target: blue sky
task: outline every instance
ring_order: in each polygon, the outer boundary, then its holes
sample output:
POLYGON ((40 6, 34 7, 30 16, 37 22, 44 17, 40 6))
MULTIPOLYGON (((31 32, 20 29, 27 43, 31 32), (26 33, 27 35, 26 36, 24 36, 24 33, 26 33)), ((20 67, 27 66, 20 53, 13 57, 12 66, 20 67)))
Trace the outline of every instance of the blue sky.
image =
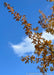
MULTIPOLYGON (((30 43, 29 39, 26 38, 29 38, 25 35, 25 31, 23 29, 23 25, 22 27, 20 21, 19 23, 17 22, 13 19, 13 14, 12 16, 9 12, 8 14, 8 10, 5 8, 4 7, 3 3, 6 2, 7 2, 13 6, 15 10, 21 14, 22 16, 23 14, 26 15, 27 19, 28 22, 32 24, 32 28, 33 27, 39 26, 38 22, 40 14, 38 11, 39 11, 39 9, 43 11, 46 15, 50 15, 51 13, 50 8, 52 5, 52 3, 48 2, 45 0, 0 0, 0 75, 26 75, 26 73, 37 73, 40 71, 36 68, 37 64, 30 64, 32 63, 26 64, 20 60, 22 58, 20 57, 22 53, 23 56, 25 53, 27 53, 27 51, 24 53, 23 53, 22 49, 23 48, 23 51, 24 49, 29 49, 28 45, 28 43, 31 45, 32 49, 32 51, 31 50, 31 49, 30 47, 30 51, 28 50, 28 52, 31 52, 33 52, 33 48, 32 45, 30 43), (27 47, 25 48, 25 46, 21 44, 24 44, 22 43, 26 44, 27 47), (28 39, 28 42, 25 42, 27 41, 28 39), (20 46, 20 48, 18 47, 20 46), (21 48, 21 45, 22 47, 22 48, 21 48), (20 50, 20 53, 19 51, 20 50)), ((50 39, 54 40, 54 36, 51 35, 52 38, 48 38, 46 37, 48 40, 50 39)), ((43 32, 43 36, 45 37, 45 35, 47 34, 43 32)), ((40 26, 40 31, 43 31, 41 27, 40 26)))

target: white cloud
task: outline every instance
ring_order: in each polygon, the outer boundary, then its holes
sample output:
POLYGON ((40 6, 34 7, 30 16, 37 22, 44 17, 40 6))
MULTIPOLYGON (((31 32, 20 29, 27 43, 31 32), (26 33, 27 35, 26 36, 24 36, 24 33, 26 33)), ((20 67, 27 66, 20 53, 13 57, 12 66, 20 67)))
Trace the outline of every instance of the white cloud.
MULTIPOLYGON (((32 54, 33 53, 35 49, 33 44, 31 43, 32 41, 29 37, 25 37, 22 42, 16 45, 12 44, 11 43, 11 47, 12 47, 14 52, 19 56, 23 56, 27 54, 25 53, 31 53, 32 54)), ((54 40, 54 35, 51 35, 51 34, 44 31, 43 32, 42 37, 46 39, 47 40, 54 40)))
POLYGON ((43 31, 42 37, 49 41, 50 40, 54 40, 54 35, 50 34, 52 33, 48 33, 45 31, 43 31))
POLYGON ((19 56, 25 55, 27 53, 33 53, 34 51, 34 46, 31 42, 33 41, 28 37, 24 38, 22 42, 16 45, 11 44, 11 46, 16 54, 19 56))

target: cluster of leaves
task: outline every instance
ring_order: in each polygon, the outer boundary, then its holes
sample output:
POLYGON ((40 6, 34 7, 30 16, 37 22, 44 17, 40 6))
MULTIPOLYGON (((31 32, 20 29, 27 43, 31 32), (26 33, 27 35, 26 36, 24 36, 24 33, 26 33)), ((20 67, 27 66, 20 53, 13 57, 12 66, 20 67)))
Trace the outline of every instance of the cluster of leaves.
MULTIPOLYGON (((39 63, 40 61, 41 67, 40 66, 37 67, 40 69, 40 72, 44 73, 47 72, 48 69, 48 67, 50 64, 53 64, 53 67, 50 67, 50 71, 54 71, 54 47, 53 47, 54 45, 51 44, 52 42, 51 40, 48 41, 41 37, 42 36, 42 33, 38 33, 38 32, 37 33, 35 32, 34 33, 32 32, 32 27, 31 26, 32 24, 28 23, 26 19, 26 16, 24 15, 23 16, 18 13, 14 11, 13 7, 10 6, 10 5, 8 4, 6 2, 4 3, 5 7, 7 7, 8 10, 8 12, 11 12, 11 14, 13 14, 14 15, 14 19, 16 19, 16 21, 20 21, 22 24, 21 25, 24 25, 24 28, 23 29, 25 29, 25 34, 28 35, 28 37, 32 39, 32 42, 34 44, 34 47, 35 47, 35 52, 34 52, 34 55, 30 56, 23 57, 20 59, 26 63, 32 62, 31 63, 39 63), (38 55, 36 56, 36 55, 38 55), (38 57, 37 57, 38 56, 38 57)), ((46 28, 46 31, 52 33, 53 34, 53 32, 54 32, 53 29, 52 29, 54 27, 54 22, 53 22, 54 21, 54 13, 52 13, 52 15, 51 16, 48 16, 48 18, 46 18, 45 14, 43 12, 39 10, 39 12, 43 15, 39 17, 40 18, 40 21, 38 23, 40 23, 40 25, 42 26, 42 28, 46 28), (50 20, 49 19, 50 18, 50 20), (52 26, 52 28, 51 27, 52 26), (50 21, 51 20, 51 21, 50 21), (47 22, 48 21, 48 22, 47 22), (52 23, 51 22, 52 22, 52 23), (52 30, 51 30, 52 29, 52 30)), ((38 31, 38 27, 35 28, 33 28, 34 31, 38 31)), ((54 12, 54 6, 53 6, 53 12, 54 12)))
POLYGON ((54 52, 53 45, 51 45, 51 40, 49 41, 45 40, 47 41, 43 40, 44 41, 46 41, 41 43, 37 44, 39 43, 35 44, 35 53, 36 55, 29 56, 23 57, 22 56, 22 61, 25 61, 25 63, 29 63, 30 60, 32 64, 33 63, 37 63, 40 62, 41 66, 42 67, 38 66, 40 70, 40 72, 44 73, 47 72, 48 68, 49 65, 52 64, 53 64, 53 67, 50 67, 50 71, 54 71, 54 52), (40 59, 41 54, 42 56, 40 59), (37 54, 38 57, 36 57, 37 54))
POLYGON ((54 2, 54 0, 48 0, 46 1, 54 2))
POLYGON ((40 18, 39 16, 40 19, 41 20, 37 22, 40 23, 41 27, 45 29, 47 30, 45 31, 52 33, 50 34, 54 34, 54 5, 51 9, 53 10, 52 15, 48 16, 48 19, 43 12, 39 10, 39 11, 41 14, 40 18))
POLYGON ((5 8, 6 6, 9 11, 7 11, 14 15, 14 19, 16 19, 16 21, 19 21, 23 23, 20 25, 24 25, 24 28, 22 29, 25 29, 25 34, 29 36, 30 37, 31 37, 32 31, 31 32, 32 28, 31 25, 33 24, 28 23, 26 19, 26 15, 23 15, 23 16, 18 13, 14 11, 13 7, 10 6, 10 4, 8 4, 5 2, 4 1, 5 8))

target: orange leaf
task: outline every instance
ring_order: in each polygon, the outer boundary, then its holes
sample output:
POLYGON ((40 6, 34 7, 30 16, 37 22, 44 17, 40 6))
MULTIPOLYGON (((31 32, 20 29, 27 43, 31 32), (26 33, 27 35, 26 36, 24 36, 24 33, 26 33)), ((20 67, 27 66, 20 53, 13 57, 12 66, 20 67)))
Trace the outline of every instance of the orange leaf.
POLYGON ((38 31, 38 27, 32 29, 35 31, 38 31))

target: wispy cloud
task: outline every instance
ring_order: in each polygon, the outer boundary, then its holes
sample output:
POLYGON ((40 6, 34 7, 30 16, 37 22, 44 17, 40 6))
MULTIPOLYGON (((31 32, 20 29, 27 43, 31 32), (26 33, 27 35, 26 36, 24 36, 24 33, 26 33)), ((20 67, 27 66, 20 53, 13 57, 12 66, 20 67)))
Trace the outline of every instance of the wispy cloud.
MULTIPOLYGON (((33 44, 31 42, 33 41, 28 37, 26 37, 22 40, 23 41, 15 45, 13 44, 11 44, 11 48, 12 47, 14 52, 19 56, 23 56, 27 54, 25 53, 31 53, 32 54, 33 53, 35 49, 33 44)), ((42 37, 49 41, 50 40, 54 40, 54 35, 51 34, 44 31, 43 30, 42 37)))

